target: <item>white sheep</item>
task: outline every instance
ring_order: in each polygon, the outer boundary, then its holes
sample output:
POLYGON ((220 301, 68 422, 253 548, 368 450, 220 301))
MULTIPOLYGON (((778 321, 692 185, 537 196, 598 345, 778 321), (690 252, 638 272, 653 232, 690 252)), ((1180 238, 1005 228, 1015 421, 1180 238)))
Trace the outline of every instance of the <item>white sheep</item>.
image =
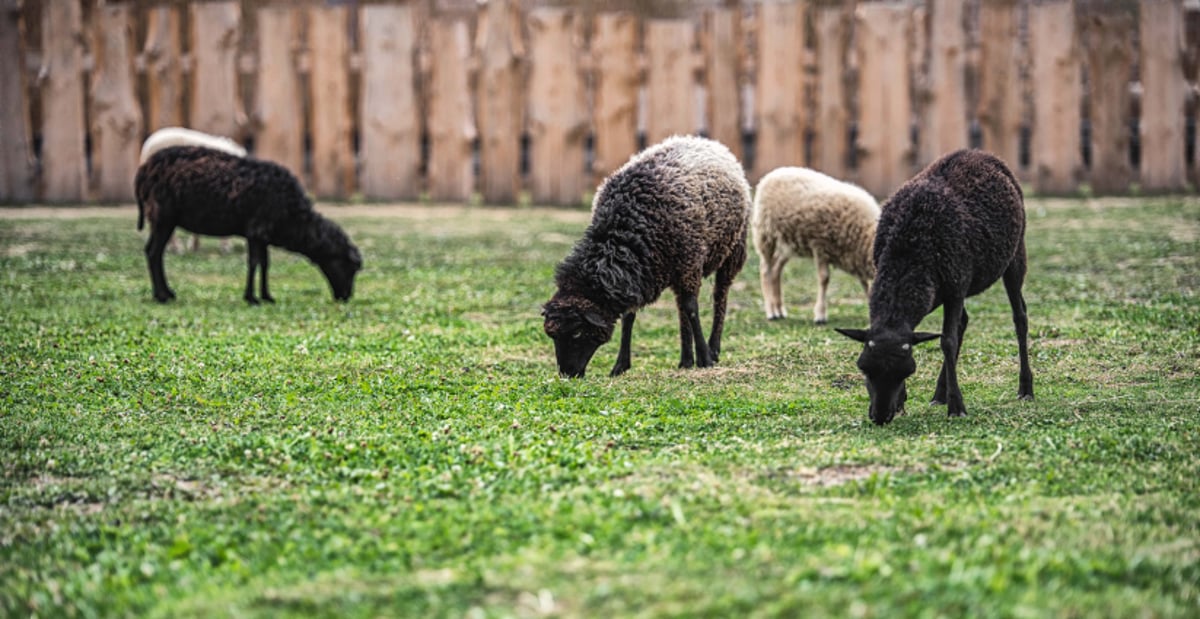
POLYGON ((827 322, 826 293, 830 277, 829 266, 834 266, 858 278, 867 294, 875 273, 872 249, 880 208, 874 197, 862 188, 833 178, 814 170, 798 167, 781 167, 770 172, 761 179, 756 188, 752 218, 753 240, 760 259, 761 285, 767 319, 773 320, 786 317, 781 288, 782 268, 792 256, 813 256, 819 281, 813 319, 818 325, 827 322))
MULTIPOLYGON (((246 149, 231 139, 181 127, 165 127, 154 132, 143 143, 139 159, 139 165, 144 164, 152 155, 166 148, 177 146, 199 146, 225 152, 240 157, 245 157, 247 153, 246 149)), ((184 249, 177 237, 172 237, 170 246, 179 253, 184 249)), ((221 239, 221 252, 227 253, 230 249, 230 239, 221 239)), ((199 246, 199 235, 193 235, 191 239, 191 250, 196 251, 199 246)))

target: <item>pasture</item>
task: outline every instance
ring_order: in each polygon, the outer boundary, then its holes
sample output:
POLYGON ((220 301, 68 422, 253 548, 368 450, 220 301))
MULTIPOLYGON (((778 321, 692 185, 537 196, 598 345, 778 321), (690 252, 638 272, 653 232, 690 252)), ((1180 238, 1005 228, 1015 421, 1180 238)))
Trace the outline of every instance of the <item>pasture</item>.
MULTIPOLYGON (((631 371, 609 380, 617 342, 601 347, 583 380, 560 380, 538 310, 554 291, 552 272, 587 224, 587 210, 320 205, 361 247, 365 263, 349 304, 335 304, 320 273, 303 259, 273 247, 271 282, 277 305, 244 304, 245 243, 226 256, 207 238, 198 254, 166 256, 166 269, 179 300, 166 306, 153 302, 134 209, 5 209, 0 213, 0 616, 505 616, 1180 617, 1200 615, 1200 198, 1028 199, 1028 304, 1036 402, 1017 402, 1016 342, 1002 285, 968 301, 971 317, 958 370, 969 416, 947 420, 944 407, 929 406, 941 358, 936 342, 919 347, 907 414, 880 428, 867 420, 867 394, 854 363, 860 347, 831 328, 867 326, 866 300, 850 275, 834 272, 827 327, 810 324, 815 278, 812 262, 794 261, 784 270, 785 321, 765 321, 753 254, 733 289, 720 365, 707 370, 678 370, 678 327, 671 293, 637 317, 631 371)), ((701 302, 706 333, 712 307, 701 302)), ((940 312, 922 326, 938 331, 940 312)))

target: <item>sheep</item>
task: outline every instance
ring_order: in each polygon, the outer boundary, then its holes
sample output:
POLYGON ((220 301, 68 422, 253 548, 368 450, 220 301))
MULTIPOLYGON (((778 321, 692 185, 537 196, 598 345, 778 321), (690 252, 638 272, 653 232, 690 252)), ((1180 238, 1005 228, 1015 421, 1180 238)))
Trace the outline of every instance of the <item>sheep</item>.
MULTIPOLYGON (((244 158, 247 154, 246 149, 231 139, 181 127, 164 127, 151 134, 142 145, 138 165, 144 164, 154 153, 172 146, 200 146, 223 151, 244 158)), ((182 252, 185 248, 174 235, 169 243, 177 251, 182 252)), ((226 238, 220 241, 221 252, 226 253, 230 252, 230 241, 226 238)), ((199 235, 192 235, 190 250, 195 251, 199 248, 199 235)))
POLYGON ((833 178, 811 169, 796 167, 784 167, 773 170, 763 177, 756 187, 752 219, 752 232, 755 247, 760 258, 761 285, 766 315, 770 321, 786 317, 781 288, 782 269, 790 257, 812 255, 817 271, 817 294, 813 311, 815 324, 825 324, 827 320, 826 297, 831 265, 857 277, 867 295, 875 272, 871 250, 880 209, 874 197, 862 188, 833 178))
POLYGON ((1017 339, 1020 365, 1018 399, 1033 400, 1033 378, 1028 359, 1026 305, 1021 291, 1027 268, 1024 237, 1025 219, 1022 190, 1013 174, 999 158, 979 150, 961 150, 942 157, 901 186, 883 206, 874 247, 876 273, 869 299, 870 329, 836 329, 842 334, 865 345, 856 363, 865 376, 870 400, 869 416, 875 424, 886 424, 902 411, 908 396, 904 380, 916 370, 911 347, 939 337, 944 360, 933 398, 933 404, 947 404, 950 418, 967 414, 957 377, 956 365, 968 318, 963 299, 981 293, 1002 277, 1010 305, 1017 339), (917 324, 940 305, 945 313, 941 333, 914 332, 917 324))
POLYGON ((609 376, 619 376, 631 367, 630 338, 637 310, 655 301, 667 287, 674 291, 679 318, 681 346, 680 368, 709 367, 719 359, 728 291, 746 259, 746 237, 750 207, 750 188, 741 164, 723 144, 706 138, 674 136, 637 154, 600 184, 593 202, 592 219, 582 238, 555 270, 556 292, 543 308, 545 333, 554 341, 558 370, 563 377, 582 377, 597 348, 611 338, 616 320, 621 318, 622 334, 617 360, 609 376), (703 278, 715 272, 713 320, 709 341, 705 342, 699 317, 698 296, 703 278))
POLYGON ((305 256, 318 266, 330 284, 335 301, 347 301, 352 294, 354 277, 363 264, 360 253, 340 227, 316 212, 297 179, 287 169, 273 162, 241 157, 204 147, 177 146, 167 148, 151 156, 138 170, 135 183, 139 212, 137 227, 141 230, 146 219, 150 224, 150 234, 145 249, 155 300, 166 302, 176 297, 166 282, 162 260, 167 240, 177 226, 197 234, 214 235, 238 235, 247 238, 248 270, 244 299, 251 304, 259 304, 259 298, 254 295, 254 272, 261 267, 261 300, 273 303, 268 287, 268 245, 276 245, 305 256))

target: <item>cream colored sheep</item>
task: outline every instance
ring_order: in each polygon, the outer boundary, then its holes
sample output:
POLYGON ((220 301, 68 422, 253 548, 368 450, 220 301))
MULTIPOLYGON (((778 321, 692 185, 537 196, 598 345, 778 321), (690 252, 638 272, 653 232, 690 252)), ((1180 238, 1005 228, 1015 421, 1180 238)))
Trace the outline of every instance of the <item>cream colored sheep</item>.
POLYGON ((781 167, 763 176, 756 189, 752 219, 753 240, 760 259, 761 284, 767 318, 772 320, 786 317, 781 288, 782 268, 792 256, 812 256, 817 269, 818 284, 813 318, 818 325, 827 322, 826 296, 831 265, 857 277, 867 293, 875 274, 872 249, 880 208, 874 197, 860 187, 833 178, 811 169, 796 167, 781 167))

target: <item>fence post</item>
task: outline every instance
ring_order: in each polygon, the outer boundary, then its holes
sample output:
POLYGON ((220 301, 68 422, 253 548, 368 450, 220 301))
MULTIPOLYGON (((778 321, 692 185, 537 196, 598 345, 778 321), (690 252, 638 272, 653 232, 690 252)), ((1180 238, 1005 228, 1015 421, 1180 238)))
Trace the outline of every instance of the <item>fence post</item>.
POLYGON ((41 93, 42 107, 42 165, 43 197, 51 202, 78 202, 86 198, 86 152, 85 139, 83 30, 81 4, 76 0, 46 3, 42 8, 42 49, 43 57, 41 93))
MULTIPOLYGON (((245 124, 244 112, 239 101, 237 60, 241 23, 240 3, 232 1, 190 3, 191 43, 191 56, 193 63, 190 115, 193 128, 218 135, 240 138, 240 130, 245 124)), ((260 58, 260 74, 263 65, 260 58)))
POLYGON ((816 8, 814 21, 817 75, 817 82, 815 90, 816 110, 813 125, 814 138, 812 167, 836 178, 845 178, 848 173, 848 164, 851 145, 849 141, 849 102, 847 90, 847 53, 849 48, 850 16, 843 5, 820 4, 816 8))
POLYGON ((349 9, 344 6, 314 6, 309 8, 308 46, 311 60, 309 99, 312 143, 312 186, 315 194, 322 197, 347 198, 356 190, 354 152, 352 140, 352 114, 350 98, 349 65, 350 48, 349 33, 349 9))
POLYGON ((651 18, 647 20, 644 45, 647 62, 647 115, 646 124, 647 140, 651 145, 673 135, 695 134, 697 130, 696 93, 696 59, 693 54, 695 38, 694 23, 688 19, 651 18))
POLYGON ((183 116, 184 80, 182 65, 181 10, 178 5, 163 5, 150 8, 147 14, 146 38, 142 52, 145 61, 148 98, 146 116, 148 133, 170 126, 181 126, 186 124, 183 116))
POLYGON ((740 10, 736 8, 711 8, 705 12, 703 36, 705 60, 706 96, 706 120, 709 136, 727 146, 740 161, 743 157, 742 145, 741 66, 742 61, 741 48, 740 10))
POLYGON ((414 199, 420 194, 421 132, 416 58, 418 31, 413 5, 406 3, 397 5, 365 4, 360 7, 361 45, 363 61, 360 121, 361 125, 361 189, 367 197, 381 199, 414 199))
POLYGON ((0 201, 26 202, 33 199, 33 159, 31 146, 29 114, 24 69, 24 56, 21 48, 20 23, 21 13, 19 3, 15 0, 0 0, 0 201))
POLYGON ((587 184, 587 176, 584 167, 584 142, 588 126, 585 91, 577 51, 580 39, 576 13, 571 8, 535 8, 527 16, 530 29, 531 68, 528 116, 531 139, 531 186, 533 202, 563 204, 579 204, 587 184))
POLYGON ((1080 142, 1082 87, 1073 0, 1056 0, 1034 4, 1030 7, 1029 26, 1032 63, 1031 80, 1036 86, 1033 93, 1034 116, 1031 143, 1031 158, 1036 189, 1041 192, 1062 194, 1076 190, 1078 177, 1083 164, 1080 142))
POLYGON ((297 69, 297 59, 301 46, 302 14, 293 7, 285 5, 267 5, 256 9, 258 62, 253 125, 255 129, 255 156, 273 161, 287 168, 302 181, 306 180, 304 165, 304 143, 303 92, 297 69))
POLYGON ((930 0, 930 49, 928 79, 928 98, 921 130, 919 164, 924 165, 947 153, 967 147, 969 143, 966 83, 966 33, 963 25, 964 3, 960 0, 930 0))
POLYGON ((806 120, 804 91, 806 66, 804 18, 807 3, 802 0, 787 2, 771 2, 758 4, 755 95, 756 107, 756 142, 752 183, 778 166, 804 166, 804 136, 806 120))
MULTIPOLYGON (((480 189, 485 203, 510 204, 515 201, 521 186, 520 148, 523 125, 523 107, 521 71, 523 52, 520 28, 520 12, 507 0, 490 0, 480 16, 475 48, 480 68, 476 101, 480 140, 480 189)), ((554 50, 560 54, 566 50, 554 50)))
POLYGON ((1086 45, 1087 68, 1089 81, 1089 114, 1091 129, 1090 151, 1091 159, 1089 181, 1093 190, 1099 193, 1127 192, 1133 175, 1130 159, 1131 134, 1130 130, 1131 108, 1130 84, 1134 53, 1135 27, 1134 15, 1127 6, 1119 5, 1109 8, 1102 5, 1089 8, 1084 20, 1083 34, 1086 45))
POLYGON ((596 16, 591 42, 591 55, 594 60, 594 81, 593 124, 595 133, 593 171, 596 176, 605 177, 625 163, 637 150, 637 101, 641 77, 636 49, 638 26, 638 18, 628 13, 601 13, 596 16))
POLYGON ((859 83, 860 121, 859 142, 861 155, 859 169, 863 187, 877 196, 887 196, 910 176, 913 157, 910 135, 912 114, 910 87, 909 47, 911 39, 910 7, 904 5, 864 4, 859 6, 856 32, 860 61, 859 83))
POLYGON ((105 4, 94 9, 91 37, 95 66, 91 81, 91 124, 93 163, 92 167, 97 197, 101 200, 113 202, 128 201, 133 198, 133 181, 138 166, 142 129, 142 114, 136 97, 133 61, 133 36, 131 18, 132 4, 105 4))
POLYGON ((472 97, 469 85, 469 72, 470 48, 467 22, 460 17, 437 16, 432 19, 430 25, 430 46, 434 51, 430 82, 428 117, 430 139, 429 178, 430 191, 434 201, 466 201, 470 198, 475 185, 472 156, 472 148, 476 133, 472 112, 472 97))
POLYGON ((1143 89, 1141 112, 1141 181, 1143 188, 1153 191, 1165 191, 1183 189, 1185 177, 1185 121, 1184 110, 1187 86, 1182 69, 1183 43, 1183 18, 1182 3, 1178 0, 1142 0, 1140 7, 1141 73, 1143 89))
POLYGON ((979 19, 981 27, 979 81, 979 106, 977 114, 982 130, 982 147, 1004 160, 1019 176, 1020 170, 1021 85, 1019 71, 1019 47, 1017 9, 1017 0, 982 0, 979 19))

